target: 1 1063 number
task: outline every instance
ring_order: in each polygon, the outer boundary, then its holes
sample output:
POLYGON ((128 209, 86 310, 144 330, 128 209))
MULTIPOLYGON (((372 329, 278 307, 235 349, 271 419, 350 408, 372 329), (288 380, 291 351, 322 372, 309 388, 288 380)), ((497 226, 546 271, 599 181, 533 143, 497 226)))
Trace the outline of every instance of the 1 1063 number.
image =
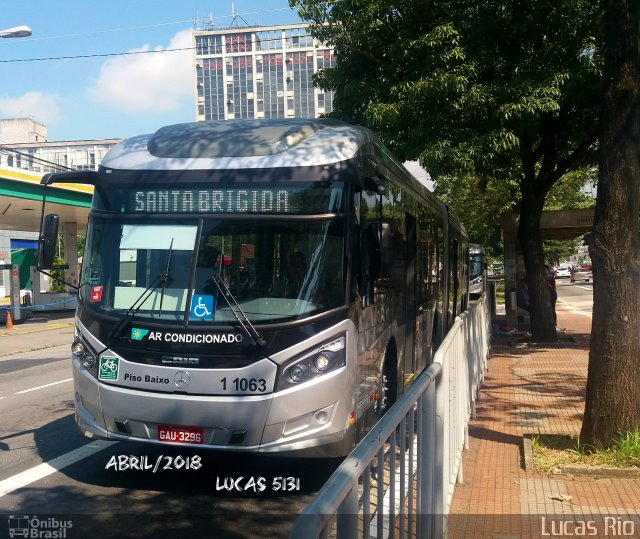
POLYGON ((233 380, 229 380, 225 377, 220 380, 223 391, 232 390, 240 392, 263 393, 267 391, 267 384, 265 379, 243 378, 234 378, 233 380))

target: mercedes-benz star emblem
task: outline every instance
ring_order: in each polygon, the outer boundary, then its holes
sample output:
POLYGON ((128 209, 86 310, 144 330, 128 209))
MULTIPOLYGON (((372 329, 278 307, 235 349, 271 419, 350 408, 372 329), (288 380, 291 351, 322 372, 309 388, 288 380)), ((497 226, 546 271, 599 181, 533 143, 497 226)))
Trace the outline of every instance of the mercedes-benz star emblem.
POLYGON ((174 379, 175 385, 180 389, 185 389, 189 385, 190 381, 190 377, 188 373, 184 371, 180 371, 176 373, 174 379))

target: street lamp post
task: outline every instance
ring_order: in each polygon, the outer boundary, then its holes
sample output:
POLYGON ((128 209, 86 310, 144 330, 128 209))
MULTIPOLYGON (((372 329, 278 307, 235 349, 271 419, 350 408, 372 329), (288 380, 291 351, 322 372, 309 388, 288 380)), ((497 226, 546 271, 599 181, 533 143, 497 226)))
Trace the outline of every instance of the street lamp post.
POLYGON ((3 30, 0 30, 0 38, 14 38, 27 37, 32 35, 31 28, 25 25, 19 26, 3 30))

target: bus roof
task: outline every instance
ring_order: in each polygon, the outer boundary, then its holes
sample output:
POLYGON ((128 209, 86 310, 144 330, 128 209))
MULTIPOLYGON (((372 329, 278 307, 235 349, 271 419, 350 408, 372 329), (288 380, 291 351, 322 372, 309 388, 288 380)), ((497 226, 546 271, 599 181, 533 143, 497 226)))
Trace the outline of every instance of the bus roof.
POLYGON ((153 134, 142 135, 127 139, 110 150, 102 161, 102 166, 108 169, 131 170, 204 170, 272 168, 314 166, 337 163, 356 157, 362 150, 363 145, 369 142, 380 143, 371 131, 363 127, 353 126, 337 120, 319 119, 274 119, 270 120, 244 120, 197 122, 171 125, 161 128, 153 134))
MULTIPOLYGON (((439 211, 446 211, 444 205, 395 158, 373 132, 366 128, 331 119, 271 119, 267 120, 239 120, 184 123, 163 127, 154 133, 128 138, 108 151, 98 171, 78 171, 48 174, 40 182, 48 185, 57 182, 99 184, 108 184, 120 173, 161 173, 182 173, 186 171, 208 174, 229 171, 239 171, 250 178, 253 171, 288 169, 312 170, 318 167, 338 165, 363 157, 372 159, 363 165, 368 169, 363 174, 384 175, 439 211)), ((464 231, 464 227, 455 216, 449 213, 448 221, 452 227, 464 231)))

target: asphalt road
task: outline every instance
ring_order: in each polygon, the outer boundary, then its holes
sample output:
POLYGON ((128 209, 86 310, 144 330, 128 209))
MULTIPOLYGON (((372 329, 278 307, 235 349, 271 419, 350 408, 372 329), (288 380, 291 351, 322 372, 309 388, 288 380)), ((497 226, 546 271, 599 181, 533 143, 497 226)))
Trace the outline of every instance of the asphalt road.
MULTIPOLYGON (((73 418, 73 387, 68 348, 73 337, 72 318, 44 323, 26 323, 0 333, 0 538, 9 536, 10 526, 19 527, 29 517, 36 524, 65 534, 50 537, 131 537, 140 538, 181 537, 246 538, 259 536, 271 538, 287 537, 295 518, 335 469, 336 462, 263 458, 183 448, 167 449, 145 444, 92 441, 79 434, 73 418)), ((572 283, 567 279, 558 279, 559 306, 590 317, 592 308, 592 283, 572 283)))
POLYGON ((0 357, 0 537, 9 536, 9 526, 20 527, 19 517, 37 518, 32 523, 65 533, 56 537, 155 537, 212 537, 216 538, 287 537, 295 519, 336 467, 336 461, 288 460, 224 454, 199 449, 159 448, 152 445, 88 440, 79 433, 73 418, 73 387, 67 338, 66 344, 0 357), (141 469, 130 469, 133 462, 141 469))
POLYGON ((580 281, 573 283, 568 279, 556 279, 556 287, 558 294, 558 303, 563 305, 573 311, 587 316, 591 316, 593 307, 593 282, 584 282, 580 281))

